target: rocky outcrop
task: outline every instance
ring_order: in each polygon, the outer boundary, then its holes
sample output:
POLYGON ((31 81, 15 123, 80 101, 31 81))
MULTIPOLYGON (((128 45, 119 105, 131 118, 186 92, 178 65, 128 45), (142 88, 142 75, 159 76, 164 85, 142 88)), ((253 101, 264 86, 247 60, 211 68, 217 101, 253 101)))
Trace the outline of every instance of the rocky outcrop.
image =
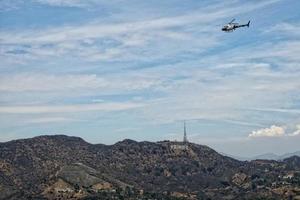
POLYGON ((74 163, 74 164, 63 166, 61 170, 57 173, 57 177, 73 185, 77 185, 79 187, 89 187, 94 185, 98 183, 105 183, 102 179, 98 177, 100 173, 96 171, 96 170, 81 163, 74 163))

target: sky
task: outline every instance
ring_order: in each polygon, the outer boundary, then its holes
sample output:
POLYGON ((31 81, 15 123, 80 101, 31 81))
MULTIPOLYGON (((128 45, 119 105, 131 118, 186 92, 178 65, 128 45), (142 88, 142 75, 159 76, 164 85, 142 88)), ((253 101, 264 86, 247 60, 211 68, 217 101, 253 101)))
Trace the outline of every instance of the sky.
POLYGON ((0 0, 0 142, 43 135, 63 134, 81 137, 91 143, 112 144, 126 138, 141 141, 183 140, 183 121, 186 120, 188 137, 189 142, 207 145, 220 152, 241 156, 251 156, 269 152, 280 154, 300 150, 300 1, 294 0, 201 0, 169 0, 165 1, 155 0, 143 1, 133 0, 0 0), (244 27, 230 33, 221 32, 222 26, 233 19, 242 24, 251 20, 250 28, 244 27))

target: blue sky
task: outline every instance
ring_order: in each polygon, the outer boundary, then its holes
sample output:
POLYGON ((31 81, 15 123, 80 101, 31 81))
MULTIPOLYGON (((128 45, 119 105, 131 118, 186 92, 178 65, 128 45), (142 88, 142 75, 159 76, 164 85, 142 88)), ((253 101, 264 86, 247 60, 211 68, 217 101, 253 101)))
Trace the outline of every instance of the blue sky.
POLYGON ((300 2, 295 0, 270 0, 258 1, 234 0, 230 1, 210 0, 163 1, 114 0, 110 1, 94 0, 0 0, 0 128, 1 132, 0 141, 37 136, 43 134, 63 134, 79 136, 92 143, 102 143, 111 144, 126 138, 142 141, 175 140, 182 140, 183 119, 187 121, 189 141, 196 143, 209 145, 219 151, 235 155, 248 156, 270 152, 279 154, 299 150, 300 134, 300 2), (221 26, 234 18, 237 22, 246 23, 251 20, 250 28, 239 29, 231 33, 220 32, 221 26))

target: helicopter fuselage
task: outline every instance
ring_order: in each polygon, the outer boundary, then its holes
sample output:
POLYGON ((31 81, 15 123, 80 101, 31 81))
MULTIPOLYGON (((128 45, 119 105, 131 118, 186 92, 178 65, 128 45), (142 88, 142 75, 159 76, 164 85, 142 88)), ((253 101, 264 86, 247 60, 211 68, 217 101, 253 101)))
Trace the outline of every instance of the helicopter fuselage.
POLYGON ((230 23, 226 25, 222 28, 222 31, 229 32, 235 30, 237 28, 238 24, 236 23, 232 24, 234 23, 230 23))
POLYGON ((246 24, 239 25, 238 23, 231 23, 233 22, 226 24, 228 25, 223 26, 222 31, 229 32, 231 32, 238 28, 247 26, 248 28, 250 24, 250 21, 246 24))

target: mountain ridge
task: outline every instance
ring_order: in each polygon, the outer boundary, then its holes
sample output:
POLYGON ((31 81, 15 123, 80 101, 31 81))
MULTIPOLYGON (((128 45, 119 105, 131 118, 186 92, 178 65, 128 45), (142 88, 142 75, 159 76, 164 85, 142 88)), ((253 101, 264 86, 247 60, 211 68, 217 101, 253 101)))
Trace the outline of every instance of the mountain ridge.
POLYGON ((250 157, 237 156, 229 154, 223 153, 221 152, 222 155, 228 156, 241 161, 248 161, 260 159, 267 160, 279 160, 279 161, 292 156, 297 155, 295 156, 300 156, 300 151, 296 151, 294 152, 290 152, 279 155, 271 152, 257 155, 250 157))
MULTIPOLYGON (((128 199, 128 190, 139 198, 146 198, 149 194, 166 199, 166 195, 173 198, 190 199, 217 199, 233 199, 240 195, 246 199, 258 194, 262 196, 270 195, 275 198, 287 198, 284 194, 276 194, 272 190, 260 188, 262 179, 265 186, 271 186, 273 181, 277 180, 279 175, 286 176, 291 170, 298 177, 297 171, 300 167, 299 157, 293 157, 289 160, 280 162, 276 161, 258 161, 250 162, 240 161, 224 156, 207 146, 198 144, 168 141, 152 142, 142 142, 126 139, 111 145, 97 144, 91 144, 78 137, 72 137, 64 135, 51 136, 47 135, 28 139, 16 140, 0 144, 0 180, 0 199, 40 198, 53 199, 60 197, 64 199, 78 199, 91 198, 98 195, 102 195, 103 191, 112 195, 116 195, 116 191, 128 199), (269 168, 268 174, 264 171, 269 168), (140 192, 136 191, 145 191, 148 193, 140 192)), ((288 190, 294 191, 293 182, 288 190)))

